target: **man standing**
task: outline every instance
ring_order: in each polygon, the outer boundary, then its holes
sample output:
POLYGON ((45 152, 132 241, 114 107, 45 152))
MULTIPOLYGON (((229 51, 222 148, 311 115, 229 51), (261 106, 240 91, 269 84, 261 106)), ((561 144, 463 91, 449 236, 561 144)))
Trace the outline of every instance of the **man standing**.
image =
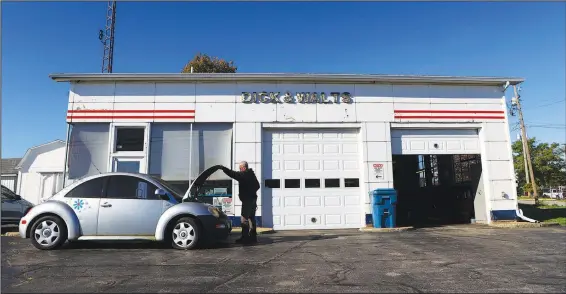
POLYGON ((241 216, 242 237, 236 240, 237 243, 252 243, 257 242, 257 236, 255 215, 257 207, 257 196, 256 192, 260 189, 260 184, 257 179, 254 170, 248 167, 248 163, 246 161, 242 161, 239 165, 239 171, 234 171, 223 166, 222 169, 224 173, 235 180, 239 182, 239 198, 242 203, 241 216))

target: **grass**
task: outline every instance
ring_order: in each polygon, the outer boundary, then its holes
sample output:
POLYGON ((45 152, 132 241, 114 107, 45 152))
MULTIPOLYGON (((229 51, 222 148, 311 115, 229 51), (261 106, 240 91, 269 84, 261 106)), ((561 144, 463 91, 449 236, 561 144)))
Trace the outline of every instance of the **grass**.
POLYGON ((541 205, 537 207, 533 205, 519 204, 520 209, 522 209, 524 215, 530 218, 543 222, 554 222, 558 223, 562 226, 566 226, 566 206, 550 205, 541 205))

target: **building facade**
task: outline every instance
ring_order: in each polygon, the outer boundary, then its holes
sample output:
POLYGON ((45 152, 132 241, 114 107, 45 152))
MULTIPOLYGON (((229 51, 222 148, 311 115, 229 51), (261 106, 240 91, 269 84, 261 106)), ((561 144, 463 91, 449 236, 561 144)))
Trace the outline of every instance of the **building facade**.
MULTIPOLYGON (((445 209, 449 212, 466 201, 473 212, 469 218, 481 222, 514 217, 517 201, 505 96, 506 87, 523 82, 516 78, 354 75, 281 74, 58 74, 50 76, 56 81, 70 83, 67 121, 70 126, 68 154, 68 182, 100 172, 127 171, 153 174, 182 189, 204 169, 219 164, 236 168, 239 161, 246 160, 255 171, 262 186, 258 194, 258 219, 261 225, 278 229, 309 229, 360 228, 371 222, 370 191, 379 188, 394 188, 401 191, 405 200, 399 194, 399 205, 404 214, 419 214, 412 194, 429 195, 433 202, 443 182, 443 193, 463 200, 445 209), (467 168, 472 175, 476 166, 475 176, 454 176, 456 170, 467 168), (469 183, 467 192, 455 192, 461 182, 469 183), (408 179, 415 179, 413 190, 409 189, 408 179), (424 175, 419 186, 418 172, 424 175), (409 168, 414 160, 415 171, 409 168)), ((212 197, 229 215, 238 216, 241 206, 237 196, 237 184, 218 171, 210 177, 208 194, 222 197, 212 197)), ((443 199, 440 203, 454 203, 443 199)))

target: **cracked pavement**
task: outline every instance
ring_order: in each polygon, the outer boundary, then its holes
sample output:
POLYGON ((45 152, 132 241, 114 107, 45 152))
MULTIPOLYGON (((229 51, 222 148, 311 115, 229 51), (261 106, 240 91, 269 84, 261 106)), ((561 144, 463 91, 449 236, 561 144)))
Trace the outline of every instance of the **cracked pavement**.
POLYGON ((2 292, 111 292, 115 293, 124 292, 216 292, 220 293, 239 292, 370 292, 374 293, 395 292, 512 292, 517 293, 566 292, 566 228, 508 229, 469 225, 432 228, 425 228, 412 231, 381 233, 362 233, 356 230, 284 232, 260 236, 260 244, 254 246, 224 245, 193 251, 180 251, 166 248, 156 243, 134 242, 127 243, 81 242, 69 244, 57 251, 38 251, 26 240, 15 237, 2 237, 2 292))

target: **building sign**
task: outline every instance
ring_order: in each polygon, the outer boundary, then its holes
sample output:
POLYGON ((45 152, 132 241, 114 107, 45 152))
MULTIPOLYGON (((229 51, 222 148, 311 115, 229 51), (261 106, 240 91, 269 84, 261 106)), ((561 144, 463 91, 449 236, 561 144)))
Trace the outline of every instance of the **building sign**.
POLYGON ((383 164, 381 163, 375 163, 373 164, 374 174, 377 179, 383 178, 383 164))
POLYGON ((327 94, 324 92, 302 92, 292 93, 288 91, 284 93, 278 92, 242 92, 241 99, 242 102, 247 104, 258 103, 273 103, 275 104, 284 103, 321 104, 326 104, 353 103, 352 95, 348 92, 330 92, 327 94))

